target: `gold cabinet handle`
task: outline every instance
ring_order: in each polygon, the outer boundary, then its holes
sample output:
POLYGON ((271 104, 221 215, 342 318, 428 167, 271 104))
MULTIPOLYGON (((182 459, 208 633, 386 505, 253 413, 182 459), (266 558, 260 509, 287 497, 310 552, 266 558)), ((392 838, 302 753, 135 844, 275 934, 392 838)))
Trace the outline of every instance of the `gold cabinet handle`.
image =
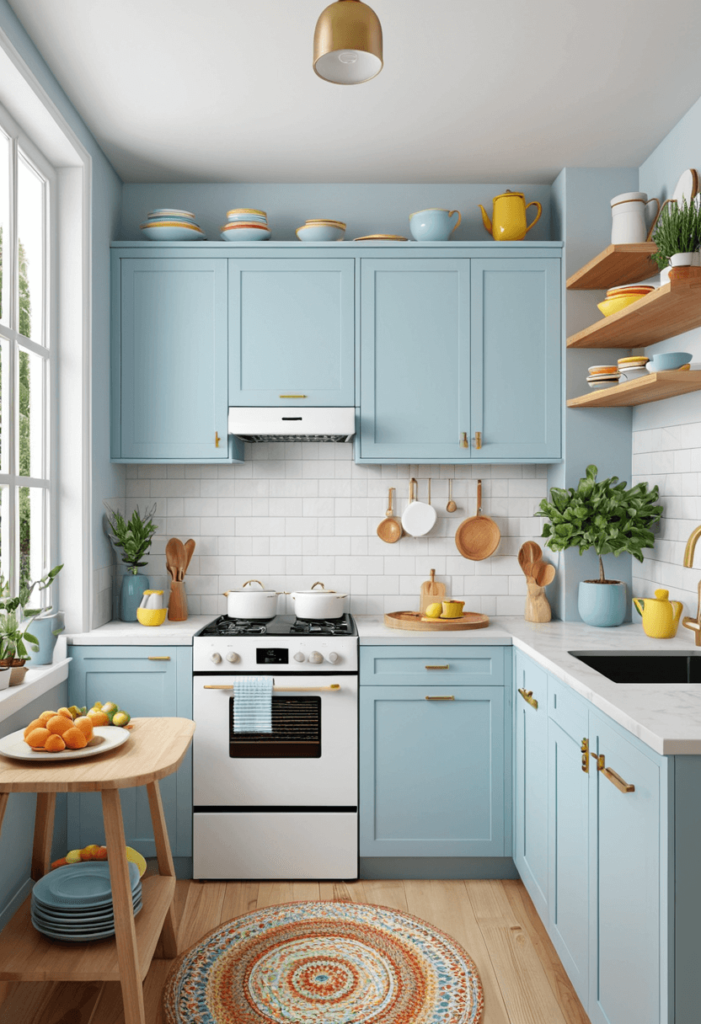
POLYGON ((172 657, 168 656, 148 656, 148 660, 153 661, 170 661, 172 657))
POLYGON ((220 443, 221 439, 218 433, 219 432, 215 432, 215 447, 218 448, 220 447, 220 443))
MULTIPOLYGON (((275 692, 289 693, 306 692, 340 692, 341 688, 340 684, 331 684, 327 686, 309 687, 284 687, 272 686, 275 692)), ((204 684, 203 688, 210 690, 225 690, 229 691, 234 690, 234 684, 204 684)))
POLYGON ((439 696, 437 695, 426 695, 425 699, 429 701, 454 701, 455 697, 452 695, 439 696))
POLYGON ((538 708, 538 700, 533 697, 533 691, 528 691, 523 688, 519 688, 518 691, 524 700, 531 706, 536 709, 538 708))
POLYGON ((447 670, 451 667, 448 663, 443 665, 425 665, 425 670, 447 670))
POLYGON ((635 792, 635 786, 626 782, 619 774, 609 767, 606 767, 604 755, 598 755, 597 760, 598 770, 623 793, 631 793, 635 792))
POLYGON ((584 773, 589 774, 589 741, 586 737, 582 739, 580 750, 581 750, 581 768, 584 773))
POLYGON ((233 684, 204 684, 204 689, 213 690, 233 690, 234 688, 233 684))
POLYGON ((460 446, 463 448, 469 448, 469 442, 466 431, 461 433, 460 446))
POLYGON ((281 399, 305 399, 308 397, 304 394, 282 394, 278 396, 281 399))
POLYGON ((474 446, 477 450, 481 449, 482 445, 482 432, 476 431, 474 439, 474 446))

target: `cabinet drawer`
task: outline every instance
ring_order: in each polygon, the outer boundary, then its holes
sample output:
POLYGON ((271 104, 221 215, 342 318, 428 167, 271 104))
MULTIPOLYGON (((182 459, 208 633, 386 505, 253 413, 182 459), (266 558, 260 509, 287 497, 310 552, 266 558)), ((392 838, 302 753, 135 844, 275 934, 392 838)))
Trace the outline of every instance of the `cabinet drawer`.
POLYGON ((360 653, 361 685, 403 686, 436 684, 450 681, 451 685, 503 686, 505 682, 506 655, 510 656, 510 649, 502 647, 477 647, 435 646, 399 646, 363 647, 360 653))
POLYGON ((584 699, 572 691, 567 685, 552 677, 549 677, 549 687, 548 714, 550 719, 556 721, 560 728, 573 739, 579 742, 588 735, 588 717, 589 705, 584 699))

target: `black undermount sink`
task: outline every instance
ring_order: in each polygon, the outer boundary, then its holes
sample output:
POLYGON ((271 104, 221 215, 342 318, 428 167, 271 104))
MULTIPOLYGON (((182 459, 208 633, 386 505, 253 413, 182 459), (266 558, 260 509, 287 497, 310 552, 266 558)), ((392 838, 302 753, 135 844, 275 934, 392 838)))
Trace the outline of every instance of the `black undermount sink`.
POLYGON ((569 651, 571 655, 594 669, 617 684, 701 684, 701 653, 671 652, 652 652, 644 654, 637 652, 587 652, 569 651))

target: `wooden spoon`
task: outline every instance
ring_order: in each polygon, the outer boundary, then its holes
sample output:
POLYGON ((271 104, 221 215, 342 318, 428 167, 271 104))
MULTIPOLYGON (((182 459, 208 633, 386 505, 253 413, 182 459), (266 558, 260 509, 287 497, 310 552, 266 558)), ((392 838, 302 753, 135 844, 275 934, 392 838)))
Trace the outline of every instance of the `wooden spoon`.
POLYGON ((387 543, 396 543, 403 535, 403 529, 400 521, 393 517, 392 499, 394 488, 389 488, 389 503, 385 519, 377 526, 377 534, 380 539, 387 543))
POLYGON ((554 565, 547 563, 541 563, 541 568, 535 578, 537 585, 542 588, 546 587, 553 582, 556 574, 556 570, 554 565))
POLYGON ((524 558, 525 562, 535 563, 537 561, 542 558, 542 549, 535 541, 526 541, 521 549, 524 551, 524 558))
POLYGON ((453 482, 451 478, 449 481, 449 500, 446 507, 446 511, 449 513, 453 513, 457 510, 457 506, 452 497, 452 484, 453 482))
POLYGON ((501 536, 499 528, 490 517, 482 515, 482 481, 478 479, 477 514, 463 521, 458 528, 455 535, 456 547, 462 556, 471 560, 483 560, 494 554, 500 542, 501 536))
POLYGON ((184 546, 186 554, 186 561, 184 571, 186 573, 196 546, 196 542, 191 539, 186 541, 184 546))
POLYGON ((166 551, 166 556, 167 564, 171 565, 176 571, 175 580, 182 580, 187 564, 188 560, 184 545, 178 538, 172 538, 167 542, 166 551), (181 570, 183 575, 180 575, 181 570))

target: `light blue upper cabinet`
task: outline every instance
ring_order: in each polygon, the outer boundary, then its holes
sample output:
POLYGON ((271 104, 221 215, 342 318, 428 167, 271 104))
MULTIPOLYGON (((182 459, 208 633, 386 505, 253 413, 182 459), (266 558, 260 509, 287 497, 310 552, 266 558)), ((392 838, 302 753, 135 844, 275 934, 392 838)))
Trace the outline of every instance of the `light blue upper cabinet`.
POLYGON ((519 652, 515 660, 515 683, 513 700, 515 724, 514 768, 514 832, 513 855, 515 864, 540 916, 547 920, 548 896, 548 839, 547 816, 548 788, 548 677, 544 670, 519 652))
POLYGON ((460 445, 462 434, 469 434, 469 320, 470 280, 469 259, 362 259, 361 264, 360 419, 356 453, 359 461, 414 462, 456 462, 468 454, 460 445))
POLYGON ((113 270, 112 413, 112 458, 120 461, 151 462, 211 462, 231 460, 227 436, 227 262, 220 259, 146 259, 114 257, 113 270))
POLYGON ((355 320, 354 259, 275 258, 277 259, 229 259, 229 401, 232 406, 355 406, 354 366, 355 320))
POLYGON ((561 288, 559 259, 495 258, 471 260, 471 458, 486 462, 560 459, 561 455, 562 376, 561 363, 561 288), (474 443, 478 433, 482 435, 480 448, 474 443))

